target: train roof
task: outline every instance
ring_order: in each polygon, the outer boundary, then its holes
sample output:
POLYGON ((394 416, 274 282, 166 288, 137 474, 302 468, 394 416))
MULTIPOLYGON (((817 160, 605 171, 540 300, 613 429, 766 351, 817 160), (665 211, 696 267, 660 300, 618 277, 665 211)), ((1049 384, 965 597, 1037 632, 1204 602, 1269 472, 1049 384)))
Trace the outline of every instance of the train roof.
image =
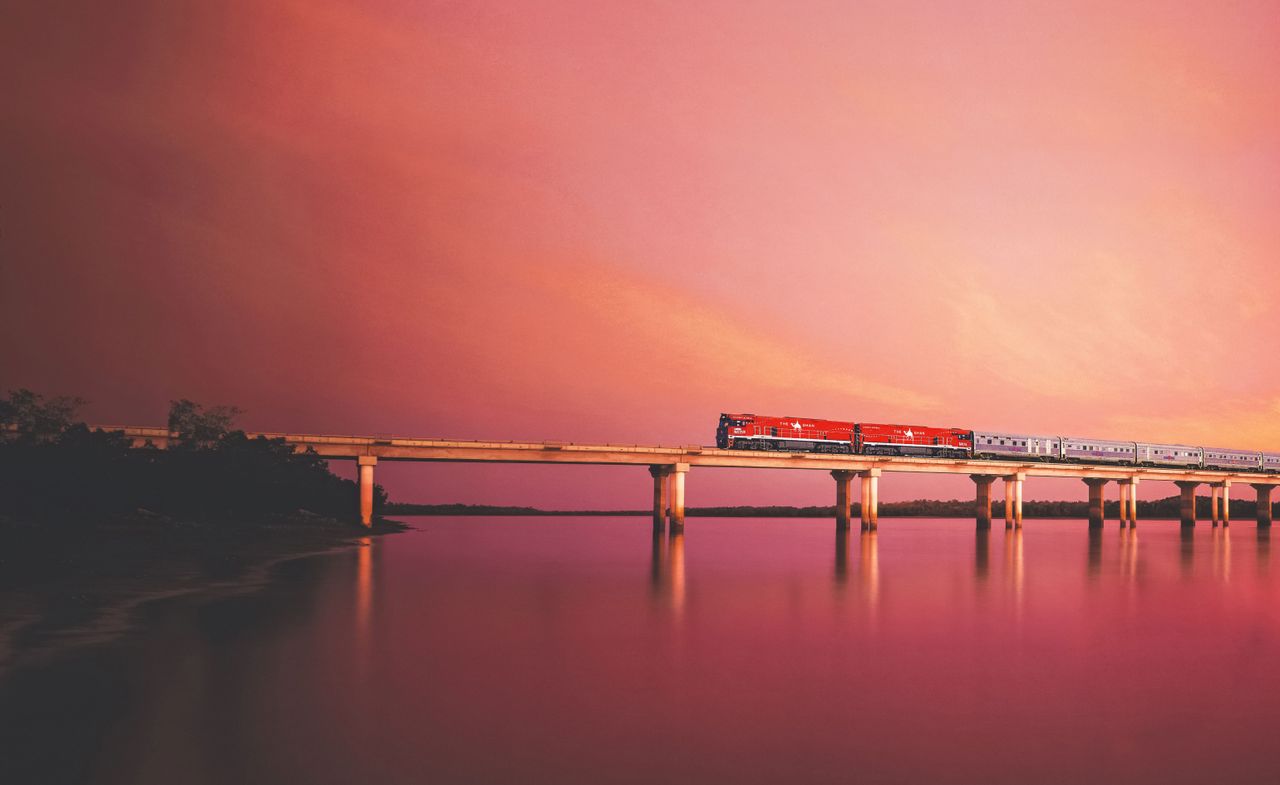
POLYGON ((1182 449, 1203 449, 1199 445, 1194 445, 1171 443, 1165 443, 1146 441, 1135 442, 1140 446, 1159 447, 1170 447, 1182 449))

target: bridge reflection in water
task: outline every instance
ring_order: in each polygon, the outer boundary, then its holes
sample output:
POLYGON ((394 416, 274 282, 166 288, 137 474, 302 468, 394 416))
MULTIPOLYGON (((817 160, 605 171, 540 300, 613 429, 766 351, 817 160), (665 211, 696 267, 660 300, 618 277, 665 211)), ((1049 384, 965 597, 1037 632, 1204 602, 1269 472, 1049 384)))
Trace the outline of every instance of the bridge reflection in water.
POLYGON ((850 534, 847 530, 837 529, 835 539, 835 556, 834 577, 837 585, 843 585, 847 583, 848 579, 849 561, 851 546, 850 534))
POLYGON ((976 531, 975 540, 974 573, 977 579, 984 581, 990 576, 990 530, 980 528, 976 531))
POLYGON ((1266 527, 1258 527, 1256 530, 1256 558, 1258 566, 1258 571, 1260 575, 1266 575, 1269 571, 1270 541, 1270 528, 1266 527))
POLYGON ((1221 528, 1216 527, 1211 530, 1212 536, 1212 573, 1215 578, 1225 583, 1231 580, 1231 530, 1225 526, 1221 528))
POLYGON ((1004 539, 1005 559, 1005 573, 1008 586, 1013 596, 1016 608, 1021 609, 1024 589, 1024 568, 1023 529, 1006 530, 1004 539))
POLYGON ((356 554, 357 563, 355 601, 355 639, 354 644, 357 674, 363 678, 368 678, 372 671, 373 653, 372 631, 374 606, 374 554, 375 546, 371 537, 362 537, 357 541, 356 554))
MULTIPOLYGON (((1142 535, 1131 525, 1113 533, 1091 527, 1084 534, 1084 579, 1091 584, 1119 578, 1122 584, 1134 589, 1146 576, 1144 572, 1144 540, 1151 540, 1155 549, 1147 558, 1157 556, 1172 543, 1173 559, 1166 563, 1174 565, 1184 578, 1191 578, 1196 571, 1197 552, 1204 561, 1201 565, 1216 582, 1230 582, 1233 576, 1231 529, 1223 526, 1203 531, 1200 536, 1209 540, 1208 550, 1197 551, 1195 528, 1179 527, 1172 541, 1149 527, 1142 535)), ((996 574, 1016 609, 1027 603, 1028 570, 1026 560, 1026 529, 1010 528, 1000 534, 984 528, 974 532, 972 570, 976 587, 988 582, 996 574), (1001 538, 999 561, 992 565, 992 537, 1001 538)), ((847 588, 855 587, 868 609, 874 609, 881 603, 882 581, 878 530, 835 530, 830 566, 832 583, 843 597, 847 588)), ((686 534, 659 530, 652 533, 650 568, 653 595, 679 614, 687 604, 687 577, 685 563, 686 534)), ((1258 575, 1265 575, 1269 564, 1271 535, 1269 526, 1256 528, 1255 555, 1258 575)))
POLYGON ((1138 532, 1133 528, 1120 530, 1120 570, 1122 577, 1126 578, 1131 582, 1137 576, 1138 554, 1138 532))
POLYGON ((860 555, 859 564, 861 573, 861 585, 866 603, 871 610, 875 610, 880 602, 880 572, 879 567, 877 533, 874 529, 862 533, 860 537, 860 555))
MULTIPOLYGON (((687 599, 685 556, 685 534, 653 531, 651 541, 649 577, 652 596, 678 615, 683 612, 687 599)), ((835 535, 833 581, 838 588, 849 584, 853 541, 856 536, 858 547, 857 572, 859 586, 868 606, 873 608, 879 602, 880 586, 877 533, 874 529, 854 535, 847 531, 838 530, 835 535)), ((1019 545, 1018 559, 1022 558, 1019 545)))
POLYGON ((665 534, 656 530, 652 536, 651 567, 651 583, 653 595, 673 611, 677 618, 683 613, 686 600, 686 589, 684 547, 684 535, 680 533, 665 534))

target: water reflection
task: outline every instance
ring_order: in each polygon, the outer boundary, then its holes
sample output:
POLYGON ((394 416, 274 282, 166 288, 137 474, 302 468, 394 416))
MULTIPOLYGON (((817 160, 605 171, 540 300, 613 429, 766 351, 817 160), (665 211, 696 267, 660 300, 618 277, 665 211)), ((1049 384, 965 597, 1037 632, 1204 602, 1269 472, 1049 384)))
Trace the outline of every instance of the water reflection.
POLYGON ((655 595, 660 593, 666 573, 666 537, 664 531, 654 530, 652 537, 651 560, 650 567, 651 586, 655 595))
POLYGON ((1016 607, 1020 610, 1022 605, 1024 582, 1023 529, 1006 529, 1004 540, 1005 571, 1008 585, 1014 597, 1016 607))
POLYGON ((1088 530, 1087 553, 1087 574, 1090 580, 1096 580, 1101 573, 1102 557, 1102 545, 1104 529, 1091 527, 1088 530))
POLYGON ((373 604, 373 541, 369 536, 358 539, 356 581, 356 620, 355 643, 358 673, 362 676, 368 675, 371 656, 371 620, 373 604))
POLYGON ((879 598, 879 579, 877 545, 877 532, 873 530, 860 533, 860 570, 863 590, 869 608, 874 610, 878 604, 879 598))
POLYGON ((665 534, 656 531, 653 535, 653 542, 651 554, 651 584, 655 598, 664 601, 678 616, 684 609, 686 594, 684 555, 684 533, 665 534))
POLYGON ((1225 583, 1230 581, 1231 575, 1231 550, 1230 527, 1224 526, 1212 530, 1212 575, 1225 583))
POLYGON ((1120 571, 1122 576, 1130 581, 1135 579, 1137 571, 1138 535, 1135 527, 1130 527, 1120 530, 1120 571))
POLYGON ((974 560, 975 576, 979 579, 984 580, 988 578, 990 569, 989 560, 989 551, 990 529, 977 528, 975 539, 975 555, 974 560))
POLYGON ((1258 573, 1263 576, 1268 572, 1270 552, 1270 526, 1259 526, 1256 530, 1256 557, 1258 568, 1258 573))
POLYGON ((678 612, 683 611, 686 597, 686 589, 684 555, 684 533, 676 533, 669 536, 669 559, 671 574, 671 597, 672 607, 678 612))
POLYGON ((694 534, 697 604, 688 612, 683 537, 656 536, 646 565, 647 521, 625 518, 604 524, 575 518, 530 522, 434 517, 408 532, 339 554, 284 563, 261 591, 204 601, 164 601, 137 615, 144 628, 124 645, 100 648, 0 684, 0 783, 89 782, 138 785, 279 782, 510 782, 576 785, 601 781, 732 783, 835 781, 855 770, 863 781, 972 783, 1109 782, 1124 779, 1147 784, 1195 781, 1210 771, 1222 782, 1274 782, 1273 729, 1280 721, 1280 702, 1271 699, 1280 644, 1273 631, 1280 575, 1267 575, 1271 533, 1235 526, 1235 539, 1201 529, 1196 558, 1232 579, 1225 585, 1192 558, 1197 533, 1172 523, 1145 525, 1142 534, 1089 531, 1083 521, 976 535, 969 522, 907 519, 886 530, 888 600, 879 603, 878 533, 839 535, 801 531, 791 519, 698 527, 694 534), (358 653, 370 675, 362 678, 352 662, 358 653), (1230 668, 1204 668, 1227 655, 1230 668), (1160 668, 1116 665, 1158 661, 1160 668))
POLYGON ((834 570, 835 580, 838 585, 846 584, 848 577, 848 569, 851 546, 849 530, 837 528, 835 544, 835 563, 834 570))

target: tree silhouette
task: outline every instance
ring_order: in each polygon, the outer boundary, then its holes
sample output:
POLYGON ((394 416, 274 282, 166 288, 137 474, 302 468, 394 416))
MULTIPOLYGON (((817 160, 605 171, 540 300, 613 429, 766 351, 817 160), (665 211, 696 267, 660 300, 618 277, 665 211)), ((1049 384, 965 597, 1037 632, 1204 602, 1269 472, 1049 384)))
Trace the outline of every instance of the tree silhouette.
POLYGON ((168 418, 168 429, 176 435, 179 443, 185 446, 207 446, 223 438, 231 431, 235 420, 244 411, 234 406, 218 406, 207 409, 199 404, 185 398, 171 402, 168 418))
MULTIPOLYGON (((282 439, 250 438, 232 427, 240 409, 228 406, 206 407, 185 398, 171 403, 169 426, 178 436, 168 449, 136 448, 122 433, 93 431, 75 417, 82 400, 72 398, 46 398, 26 390, 16 390, 0 401, 0 474, 0 514, 62 525, 91 524, 143 510, 177 519, 254 523, 302 511, 333 518, 353 520, 357 513, 357 485, 330 472, 327 460, 310 451, 299 453, 282 439)), ((384 489, 375 485, 374 509, 379 512, 388 501, 384 489)))
POLYGON ((8 426, 0 435, 26 442, 48 442, 56 439, 76 422, 77 411, 87 402, 80 398, 60 396, 48 399, 27 389, 10 390, 6 400, 0 400, 0 425, 8 426))

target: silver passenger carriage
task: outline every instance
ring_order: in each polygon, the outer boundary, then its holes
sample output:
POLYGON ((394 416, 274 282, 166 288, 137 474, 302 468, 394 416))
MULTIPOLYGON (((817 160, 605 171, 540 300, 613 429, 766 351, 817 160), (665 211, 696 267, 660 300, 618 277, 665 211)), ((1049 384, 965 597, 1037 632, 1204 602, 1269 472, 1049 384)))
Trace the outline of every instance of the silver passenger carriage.
POLYGON ((1204 448, 1204 469, 1239 469, 1255 471, 1261 471, 1263 467, 1263 457, 1261 452, 1236 450, 1224 448, 1204 448))
POLYGON ((1262 463, 1263 471, 1270 473, 1280 473, 1280 453, 1262 452, 1262 463))
POLYGON ((975 457, 997 459, 1002 458, 1052 461, 1061 460, 1061 439, 1056 436, 1017 434, 1000 432, 974 431, 973 438, 973 452, 975 457))
POLYGON ((1074 462, 1120 464, 1133 464, 1136 459, 1137 443, 1120 441, 1074 437, 1062 437, 1062 460, 1074 462))
POLYGON ((1148 466, 1168 466, 1188 468, 1201 468, 1203 464, 1204 450, 1199 447, 1183 445, 1149 443, 1137 442, 1136 447, 1138 464, 1148 466))

